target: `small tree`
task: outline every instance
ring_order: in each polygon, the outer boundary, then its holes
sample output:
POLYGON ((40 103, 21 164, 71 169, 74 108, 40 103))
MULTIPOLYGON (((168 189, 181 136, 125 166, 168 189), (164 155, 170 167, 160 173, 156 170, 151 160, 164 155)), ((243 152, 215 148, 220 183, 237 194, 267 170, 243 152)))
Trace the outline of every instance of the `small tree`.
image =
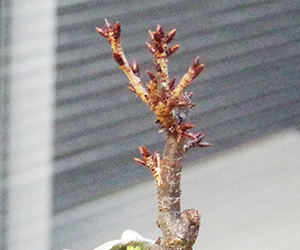
POLYGON ((146 43, 149 50, 154 56, 154 65, 156 70, 155 74, 147 71, 149 78, 149 82, 143 85, 139 76, 139 68, 135 61, 130 66, 123 52, 120 41, 120 37, 121 29, 118 21, 114 26, 105 19, 106 25, 104 28, 96 28, 97 32, 108 40, 113 50, 113 57, 120 68, 127 76, 130 82, 128 88, 138 96, 154 113, 161 130, 165 131, 166 139, 166 143, 162 157, 157 151, 151 154, 145 147, 138 147, 142 158, 135 158, 136 162, 145 166, 150 170, 156 181, 158 205, 158 216, 157 225, 161 229, 162 235, 151 248, 153 250, 169 249, 178 250, 190 250, 194 244, 199 232, 200 222, 200 215, 197 209, 188 209, 181 212, 180 205, 180 197, 181 193, 180 186, 183 155, 192 148, 197 147, 206 147, 211 144, 202 141, 204 134, 190 132, 189 130, 194 127, 187 119, 189 111, 194 105, 191 100, 193 94, 184 92, 185 88, 199 75, 203 68, 203 64, 201 64, 198 56, 193 62, 186 73, 176 86, 175 79, 170 80, 168 72, 168 58, 178 50, 179 45, 168 46, 175 36, 176 30, 174 29, 165 34, 161 26, 159 24, 154 32, 149 30, 149 34, 152 44, 146 43))

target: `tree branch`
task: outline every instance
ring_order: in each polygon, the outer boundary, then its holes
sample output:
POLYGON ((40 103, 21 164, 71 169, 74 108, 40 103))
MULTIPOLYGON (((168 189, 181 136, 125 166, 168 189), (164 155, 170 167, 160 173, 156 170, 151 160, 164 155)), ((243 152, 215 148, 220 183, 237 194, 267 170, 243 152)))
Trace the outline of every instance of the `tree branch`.
POLYGON ((129 65, 127 60, 124 54, 121 46, 120 39, 121 30, 119 22, 117 22, 113 27, 105 18, 106 26, 106 27, 102 29, 103 28, 96 28, 96 31, 102 36, 106 38, 111 45, 113 52, 113 57, 115 61, 116 61, 120 68, 127 76, 132 86, 132 89, 136 94, 139 98, 146 102, 147 102, 146 99, 147 93, 143 86, 141 82, 141 80, 133 71, 129 65))
POLYGON ((145 89, 139 77, 139 69, 135 61, 131 68, 122 50, 120 39, 121 28, 119 22, 113 26, 106 20, 106 28, 96 28, 97 32, 108 40, 112 47, 114 59, 127 76, 131 85, 129 89, 137 95, 140 99, 146 103, 156 116, 158 122, 166 135, 166 144, 162 158, 158 152, 151 153, 144 147, 139 148, 141 158, 135 158, 136 162, 145 166, 150 170, 156 181, 158 200, 158 218, 157 223, 161 230, 162 235, 151 249, 160 250, 164 249, 183 250, 190 250, 195 242, 198 235, 200 223, 200 213, 195 209, 188 209, 181 212, 180 205, 180 199, 181 193, 180 184, 181 178, 182 162, 185 152, 195 147, 205 147, 211 144, 202 141, 204 133, 194 133, 187 131, 195 126, 186 121, 189 111, 194 105, 191 101, 192 93, 183 92, 188 85, 199 75, 203 68, 198 56, 194 61, 176 87, 175 86, 175 80, 169 80, 168 67, 168 57, 175 53, 178 49, 180 45, 168 46, 175 36, 176 30, 172 30, 165 35, 162 27, 158 24, 155 31, 148 31, 152 44, 146 43, 148 49, 154 56, 154 62, 156 74, 147 71, 150 80, 145 89))

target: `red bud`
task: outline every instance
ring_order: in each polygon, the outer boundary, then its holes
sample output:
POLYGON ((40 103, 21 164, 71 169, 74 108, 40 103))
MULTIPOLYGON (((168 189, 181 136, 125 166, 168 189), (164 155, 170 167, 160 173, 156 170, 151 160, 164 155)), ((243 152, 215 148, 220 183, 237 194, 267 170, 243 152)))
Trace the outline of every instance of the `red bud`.
POLYGON ((147 42, 146 43, 147 47, 149 51, 153 54, 157 53, 156 52, 156 49, 150 44, 147 42))
POLYGON ((120 25, 118 21, 115 25, 114 32, 114 38, 117 39, 120 37, 121 31, 120 25))
POLYGON ((176 33, 176 29, 174 29, 169 32, 168 33, 165 38, 165 41, 167 44, 171 42, 173 39, 176 33))
POLYGON ((106 29, 104 29, 96 27, 96 31, 102 36, 104 37, 108 37, 108 33, 106 29))
POLYGON ((133 72, 136 76, 139 76, 139 68, 135 60, 134 60, 132 65, 131 68, 133 72))
POLYGON ((121 66, 125 64, 124 63, 123 59, 121 55, 117 53, 113 53, 113 57, 116 62, 121 66))
POLYGON ((178 50, 179 46, 180 45, 175 45, 171 47, 166 51, 166 53, 168 57, 173 54, 178 50))

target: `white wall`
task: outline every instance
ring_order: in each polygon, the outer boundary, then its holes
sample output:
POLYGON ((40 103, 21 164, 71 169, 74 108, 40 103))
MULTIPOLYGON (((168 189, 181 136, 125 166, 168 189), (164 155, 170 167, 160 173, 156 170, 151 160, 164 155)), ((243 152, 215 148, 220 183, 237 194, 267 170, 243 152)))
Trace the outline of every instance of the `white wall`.
POLYGON ((27 249, 34 250, 45 250, 50 249, 51 203, 51 185, 53 146, 54 96, 55 70, 55 0, 12 0, 11 25, 9 77, 9 105, 8 110, 9 114, 8 127, 8 167, 7 202, 7 245, 9 250, 27 249))

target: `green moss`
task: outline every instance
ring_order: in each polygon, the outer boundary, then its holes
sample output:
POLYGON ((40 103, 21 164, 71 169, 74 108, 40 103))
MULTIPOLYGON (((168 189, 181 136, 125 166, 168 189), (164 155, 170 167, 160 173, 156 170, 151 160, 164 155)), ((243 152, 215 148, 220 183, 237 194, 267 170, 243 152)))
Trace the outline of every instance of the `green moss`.
POLYGON ((151 246, 149 243, 141 242, 137 242, 133 241, 131 242, 130 242, 126 244, 118 244, 111 248, 111 250, 149 250, 151 246))

